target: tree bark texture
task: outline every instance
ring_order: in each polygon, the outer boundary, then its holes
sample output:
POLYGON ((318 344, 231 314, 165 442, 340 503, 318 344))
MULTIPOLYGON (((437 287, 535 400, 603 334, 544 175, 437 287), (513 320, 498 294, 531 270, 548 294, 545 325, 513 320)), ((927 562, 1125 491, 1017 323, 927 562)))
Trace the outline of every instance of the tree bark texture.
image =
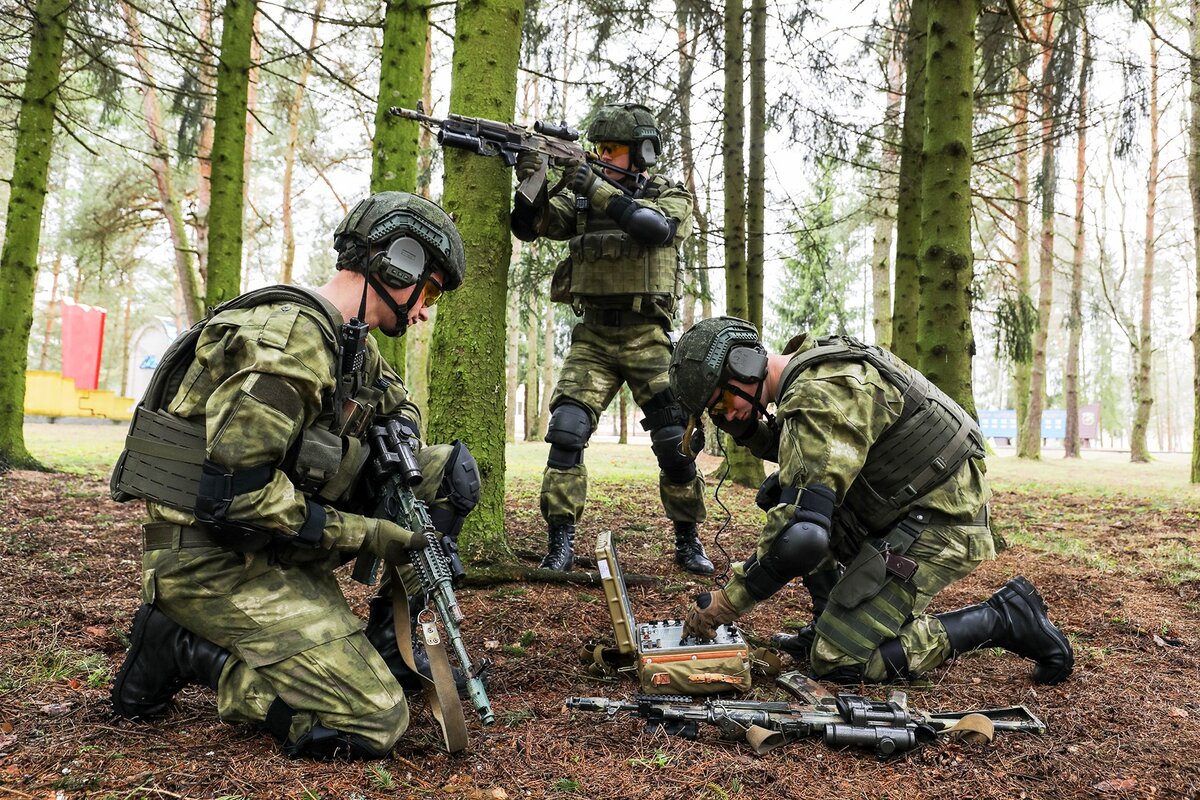
POLYGON ((46 319, 45 332, 40 349, 38 362, 40 370, 46 370, 48 365, 48 352, 49 344, 53 336, 53 332, 59 304, 58 291, 62 267, 63 254, 59 251, 55 255, 52 265, 52 279, 50 292, 45 315, 46 319))
POLYGON ((0 473, 12 467, 39 467, 38 463, 27 451, 23 434, 27 349, 32 324, 41 228, 52 147, 65 37, 66 16, 71 4, 68 0, 38 0, 33 9, 32 37, 18 117, 3 246, 0 250, 0 317, 5 323, 0 328, 0 407, 0 473))
POLYGON ((251 45, 257 0, 227 0, 222 16, 223 26, 218 64, 212 152, 211 204, 208 217, 209 231, 208 273, 205 300, 210 307, 238 295, 241 279, 245 168, 244 157, 245 153, 251 45))
POLYGON ((750 25, 751 32, 749 57, 750 73, 749 158, 748 170, 746 231, 747 241, 747 317, 762 334, 763 326, 763 291, 765 244, 765 146, 766 124, 766 35, 767 13, 766 0, 751 0, 750 25))
POLYGON ((1083 328, 1082 301, 1083 266, 1085 245, 1084 232, 1084 192, 1086 172, 1087 93, 1090 68, 1090 39, 1086 29, 1082 32, 1083 46, 1079 83, 1079 105, 1076 136, 1077 142, 1074 244, 1070 293, 1070 308, 1068 320, 1069 338, 1065 370, 1066 436, 1064 443, 1064 458, 1080 458, 1079 411, 1079 370, 1080 348, 1083 328))
POLYGON ((1191 335, 1193 350, 1193 367, 1194 407, 1192 441, 1192 458, 1190 479, 1192 483, 1200 483, 1200 22, 1200 0, 1190 0, 1190 47, 1189 80, 1190 116, 1188 126, 1188 178, 1192 207, 1193 249, 1196 283, 1195 312, 1195 328, 1191 335))
POLYGON ((894 201, 899 154, 897 143, 899 135, 903 101, 903 63, 899 51, 899 33, 893 33, 889 38, 887 46, 888 56, 886 64, 887 102, 883 130, 877 195, 874 199, 873 246, 871 269, 872 327, 876 344, 888 349, 892 346, 892 294, 891 253, 896 220, 894 201))
MULTIPOLYGON (((1013 256, 1016 298, 1016 307, 1022 315, 1033 307, 1030 290, 1029 157, 1031 143, 1029 121, 1030 84, 1027 65, 1031 56, 1031 47, 1023 41, 1019 47, 1013 98, 1014 122, 1013 126, 1015 147, 1013 188, 1014 202, 1013 206, 1014 228, 1013 256)), ((1017 350, 1013 363, 1013 401, 1016 412, 1018 432, 1022 430, 1028 413, 1032 359, 1032 342, 1023 339, 1022 347, 1017 350)), ((1033 333, 1022 328, 1010 333, 1024 337, 1033 333)), ((1024 9, 1024 1, 1019 6, 1024 9)))
MULTIPOLYGON (((506 320, 505 395, 505 441, 511 443, 516 442, 516 409, 517 401, 520 334, 521 330, 520 321, 519 292, 514 290, 508 293, 506 320)), ((519 247, 513 246, 513 261, 517 260, 519 247)))
POLYGON ((174 185, 169 144, 162 126, 162 115, 152 65, 145 51, 141 28, 135 13, 126 0, 119 2, 120 11, 130 35, 130 44, 138 70, 144 84, 141 88, 144 113, 153 154, 150 160, 150 167, 155 179, 163 216, 167 223, 175 255, 174 260, 176 276, 187 326, 193 325, 201 318, 203 310, 199 289, 193 249, 190 243, 184 219, 182 204, 174 185))
POLYGON ((1159 139, 1158 70, 1158 41, 1153 35, 1150 40, 1149 81, 1149 163, 1147 189, 1141 311, 1137 355, 1137 368, 1134 381, 1134 417, 1130 438, 1131 462, 1145 463, 1150 461, 1147 438, 1151 409, 1154 401, 1152 378, 1153 350, 1152 327, 1152 303, 1156 248, 1155 237, 1155 222, 1160 154, 1159 139))
POLYGON ((922 216, 922 166, 926 120, 925 109, 925 84, 929 0, 912 0, 904 53, 905 65, 905 96, 900 145, 900 158, 897 193, 895 270, 892 327, 892 350, 899 357, 915 365, 917 361, 917 308, 922 216))
POLYGON ((547 434, 550 415, 550 402, 554 385, 556 326, 556 304, 550 301, 548 291, 544 297, 545 306, 542 329, 542 358, 540 366, 540 390, 538 417, 537 441, 542 441, 547 434))
POLYGON ((282 187, 281 217, 283 232, 283 254, 279 282, 287 284, 292 283, 296 247, 293 218, 293 179, 296 156, 299 148, 299 128, 307 82, 311 72, 315 50, 317 46, 320 21, 326 0, 316 0, 312 13, 309 46, 302 61, 300 70, 287 111, 288 132, 285 148, 282 187))
POLYGON ((196 153, 197 166, 196 211, 194 222, 197 263, 201 286, 207 286, 209 239, 209 212, 211 205, 211 162, 214 128, 216 69, 213 54, 215 52, 212 27, 213 11, 211 0, 200 0, 198 7, 198 46, 196 52, 202 90, 208 93, 203 103, 196 153))
POLYGON ((1054 281, 1054 257, 1055 189, 1057 181, 1057 155, 1053 132, 1053 87, 1057 78, 1053 69, 1053 6, 1047 5, 1043 18, 1041 106, 1042 114, 1042 161, 1039 180, 1041 188, 1041 222, 1039 242, 1038 325, 1034 338, 1030 376, 1029 398, 1025 424, 1019 431, 1018 457, 1039 460, 1041 451, 1041 424, 1045 400, 1046 354, 1052 308, 1054 281))
POLYGON ((535 291, 528 300, 530 308, 525 315, 526 366, 523 379, 525 387, 524 441, 536 441, 539 424, 539 357, 541 339, 538 316, 534 310, 541 305, 540 293, 535 291))
MULTIPOLYGON (((512 174, 501 161, 451 149, 447 151, 443 203, 458 225, 471 269, 464 285, 440 304, 438 324, 433 332, 429 440, 442 443, 458 437, 467 443, 479 464, 482 485, 480 502, 465 524, 460 545, 469 558, 504 555, 509 550, 504 534, 504 496, 505 470, 504 429, 505 321, 508 269, 513 248, 508 224, 512 174)), ((451 113, 505 120, 514 118, 518 59, 524 7, 522 0, 466 0, 457 6, 450 104, 451 113)))
POLYGON ((974 55, 976 3, 957 0, 930 0, 928 11, 929 26, 925 109, 929 118, 924 140, 922 191, 922 227, 917 350, 920 355, 920 370, 972 415, 975 411, 972 381, 972 358, 975 348, 971 323, 973 264, 971 233, 971 188, 974 55))

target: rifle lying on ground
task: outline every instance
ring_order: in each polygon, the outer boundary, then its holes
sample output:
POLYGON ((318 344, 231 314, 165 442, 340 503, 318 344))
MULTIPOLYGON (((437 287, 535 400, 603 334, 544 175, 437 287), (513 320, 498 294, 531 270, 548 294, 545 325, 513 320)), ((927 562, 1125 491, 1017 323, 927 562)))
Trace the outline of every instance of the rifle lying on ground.
POLYGON ((1024 706, 956 712, 925 712, 908 709, 905 692, 893 692, 888 701, 877 701, 847 693, 833 695, 798 672, 781 674, 776 682, 802 702, 775 702, 713 698, 698 703, 689 697, 638 695, 631 702, 598 697, 567 697, 565 708, 605 713, 611 718, 622 712, 635 714, 647 722, 647 731, 659 731, 691 739, 698 738, 700 722, 716 726, 726 738, 747 742, 758 755, 795 740, 823 734, 826 743, 835 747, 851 746, 871 749, 881 757, 907 752, 943 733, 958 733, 969 739, 990 741, 994 730, 1044 733, 1046 725, 1024 706))
MULTIPOLYGON (((422 473, 417 463, 409 434, 397 420, 390 420, 384 425, 373 425, 368 433, 375 456, 371 466, 380 486, 378 505, 373 516, 389 520, 411 531, 424 531, 429 544, 423 549, 408 551, 411 564, 427 603, 432 603, 467 679, 467 692, 483 725, 494 723, 494 716, 480 674, 488 665, 486 661, 474 666, 465 646, 459 625, 464 619, 453 589, 453 578, 449 558, 442 548, 439 532, 434 528, 425 504, 414 496, 413 490, 422 480, 422 473)), ((442 644, 434 619, 421 619, 425 609, 414 610, 433 666, 435 648, 442 644)), ((377 561, 368 555, 359 555, 352 573, 352 579, 368 585, 374 583, 377 561)), ((408 638, 408 618, 396 615, 398 643, 408 638)), ((395 573, 392 587, 393 597, 404 598, 405 588, 395 573)), ((443 704, 442 713, 451 713, 443 704)))
MULTIPOLYGON (((445 120, 426 115, 422 106, 419 102, 416 110, 394 107, 388 109, 391 115, 420 122, 429 126, 438 128, 437 140, 440 146, 467 150, 479 155, 502 158, 506 166, 513 167, 522 153, 535 152, 544 155, 539 170, 521 182, 517 189, 518 195, 528 204, 535 205, 538 196, 543 190, 547 181, 548 166, 562 167, 568 164, 596 160, 594 155, 586 153, 578 143, 579 131, 563 123, 556 125, 540 121, 534 123, 532 130, 516 124, 451 114, 445 120)), ((548 193, 552 196, 558 193, 570 177, 569 170, 548 193)), ((607 169, 624 172, 609 165, 607 169)))

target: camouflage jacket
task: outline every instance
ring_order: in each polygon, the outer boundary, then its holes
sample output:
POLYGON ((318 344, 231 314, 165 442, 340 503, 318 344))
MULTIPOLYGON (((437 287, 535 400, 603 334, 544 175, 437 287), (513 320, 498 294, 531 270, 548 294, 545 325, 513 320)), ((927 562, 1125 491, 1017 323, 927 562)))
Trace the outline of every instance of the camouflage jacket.
MULTIPOLYGON (((234 497, 227 518, 286 536, 295 536, 307 517, 305 498, 280 467, 303 430, 327 422, 332 411, 339 337, 321 312, 300 303, 286 302, 229 310, 216 315, 205 327, 196 346, 196 355, 167 411, 205 424, 208 460, 235 472, 266 464, 276 465, 272 477, 264 488, 234 497)), ((364 383, 369 386, 382 376, 390 382, 376 413, 402 415, 419 424, 420 414, 394 370, 383 360, 373 339, 369 336, 364 383)), ((320 544, 327 549, 337 542, 344 548, 362 540, 366 522, 362 516, 326 506, 328 516, 320 544)), ((186 525, 196 524, 191 514, 149 502, 150 518, 186 525)))

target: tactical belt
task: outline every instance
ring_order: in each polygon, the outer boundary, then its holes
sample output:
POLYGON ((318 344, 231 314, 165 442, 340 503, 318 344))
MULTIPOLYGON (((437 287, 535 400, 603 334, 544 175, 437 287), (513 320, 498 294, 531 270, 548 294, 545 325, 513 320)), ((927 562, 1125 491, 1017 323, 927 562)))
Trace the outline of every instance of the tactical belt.
POLYGON ((648 324, 659 325, 665 325, 666 321, 660 316, 650 316, 633 311, 621 309, 585 308, 583 316, 584 324, 611 327, 623 327, 648 324))
POLYGON ((207 530, 165 522, 156 522, 143 525, 143 547, 146 552, 167 549, 178 549, 208 547, 224 549, 227 545, 213 536, 207 530))

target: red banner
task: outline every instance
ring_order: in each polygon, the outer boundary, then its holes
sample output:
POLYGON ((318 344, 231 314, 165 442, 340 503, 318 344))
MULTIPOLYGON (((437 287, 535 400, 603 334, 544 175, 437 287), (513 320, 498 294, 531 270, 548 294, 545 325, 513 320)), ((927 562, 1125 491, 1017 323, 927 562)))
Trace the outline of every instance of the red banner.
POLYGON ((65 298, 62 302, 62 375, 74 379, 77 390, 93 390, 98 387, 98 383, 103 345, 106 311, 102 308, 78 304, 65 298))

